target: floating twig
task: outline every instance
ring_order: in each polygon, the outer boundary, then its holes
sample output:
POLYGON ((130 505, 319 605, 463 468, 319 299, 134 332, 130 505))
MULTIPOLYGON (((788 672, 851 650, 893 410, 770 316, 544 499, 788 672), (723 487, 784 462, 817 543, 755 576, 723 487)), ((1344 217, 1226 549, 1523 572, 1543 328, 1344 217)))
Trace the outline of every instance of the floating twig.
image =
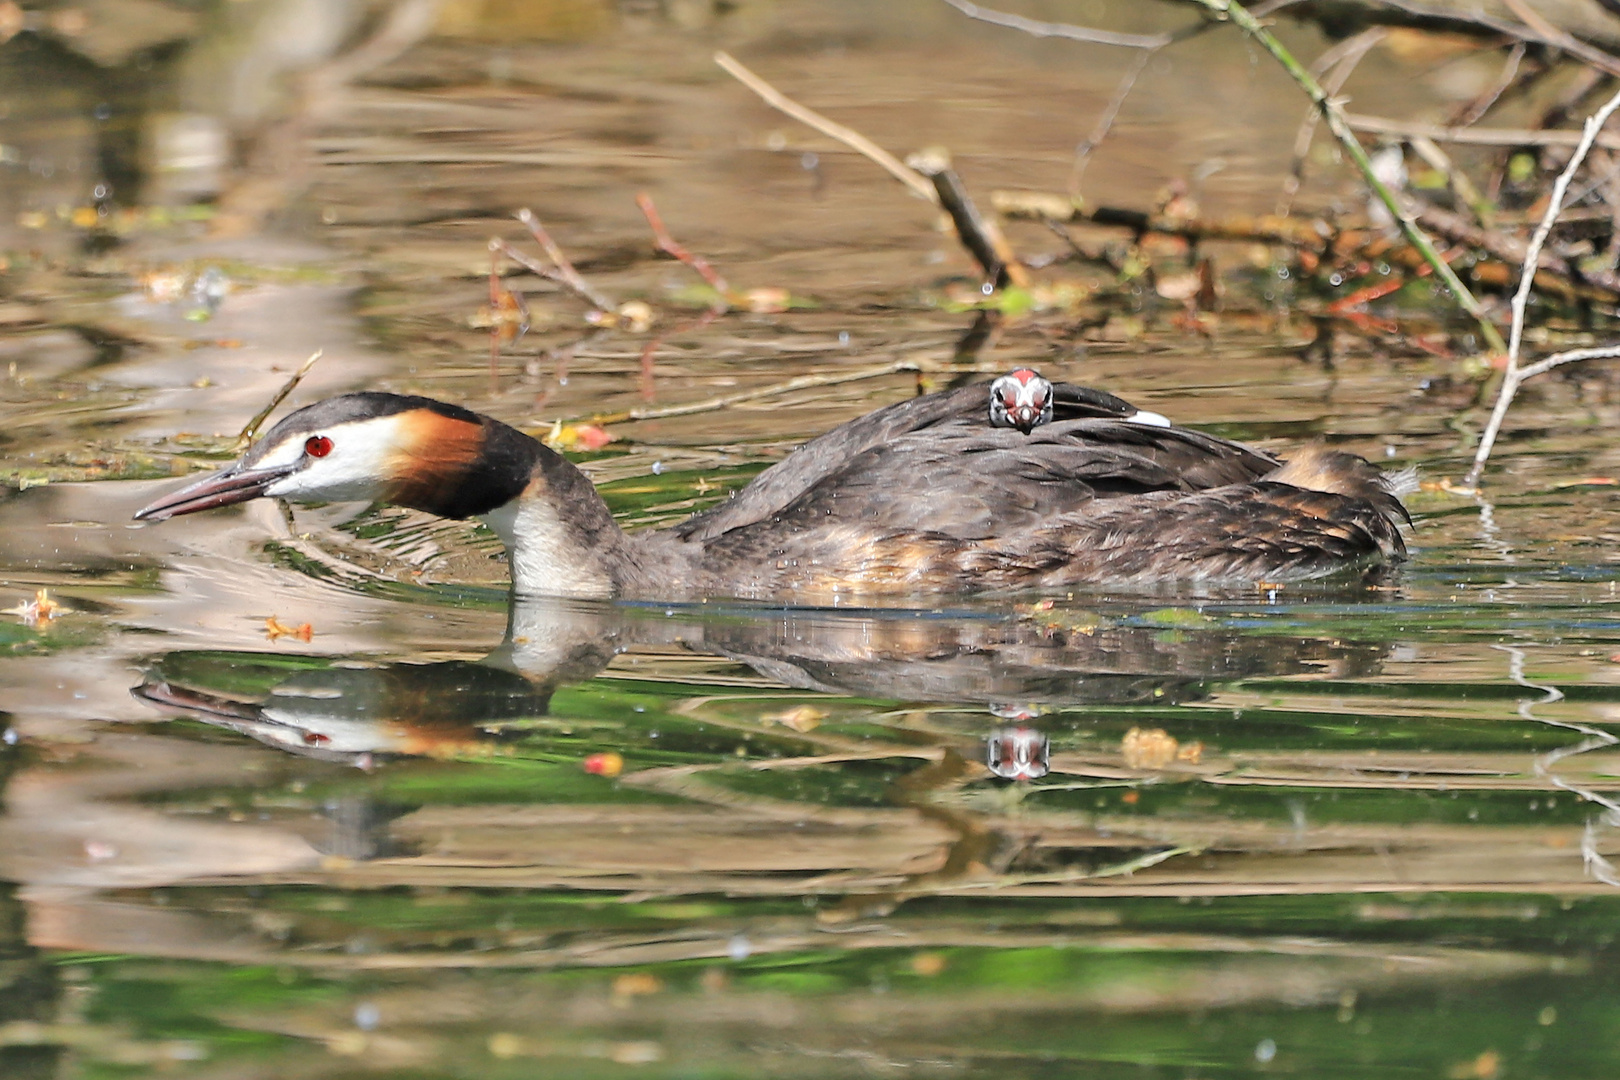
POLYGON ((730 406, 805 389, 845 384, 902 372, 928 370, 928 365, 915 360, 901 360, 886 364, 838 373, 802 376, 759 388, 683 404, 658 408, 641 408, 592 415, 579 422, 600 425, 682 416, 722 410, 730 406))
POLYGON ((316 362, 323 354, 323 350, 317 349, 292 375, 280 388, 271 399, 248 423, 239 433, 234 450, 239 452, 251 444, 265 420, 286 398, 296 387, 316 362))
POLYGON ((1575 174, 1597 141, 1599 131, 1620 106, 1619 91, 1585 121, 1580 142, 1553 187, 1546 210, 1527 246, 1519 286, 1512 300, 1512 315, 1503 379, 1494 408, 1479 443, 1472 466, 1464 481, 1466 487, 1477 487, 1512 400, 1523 381, 1562 365, 1580 361, 1620 356, 1620 344, 1565 351, 1520 368, 1519 361, 1529 294, 1535 282, 1541 250, 1563 207, 1564 197, 1575 174))
POLYGON ((1189 240, 1239 240, 1284 244, 1320 253, 1325 251, 1337 231, 1326 222, 1274 215, 1182 218, 1123 208, 1103 206, 1089 209, 1077 207, 1064 195, 1044 192, 996 190, 991 193, 992 205, 1005 216, 1063 222, 1084 222, 1097 225, 1122 227, 1136 233, 1157 233, 1179 236, 1189 240))
POLYGON ((936 192, 930 181, 854 130, 831 120, 787 97, 723 50, 714 56, 716 64, 761 97, 766 103, 827 136, 840 142, 873 161, 921 197, 931 202, 937 202, 936 192))
MULTIPOLYGON (((1521 128, 1454 127, 1398 120, 1374 115, 1345 113, 1344 122, 1353 131, 1406 138, 1425 137, 1442 144, 1512 147, 1574 147, 1582 141, 1582 133, 1576 131, 1521 128)), ((1600 135, 1594 145, 1611 150, 1620 150, 1620 135, 1600 135)))
POLYGON ((909 157, 906 163, 933 181, 941 205, 949 215, 960 240, 984 271, 993 286, 1000 288, 1010 282, 1021 287, 1028 286, 1028 276, 1012 248, 993 219, 984 217, 974 204, 958 174, 951 167, 944 150, 922 151, 909 157))

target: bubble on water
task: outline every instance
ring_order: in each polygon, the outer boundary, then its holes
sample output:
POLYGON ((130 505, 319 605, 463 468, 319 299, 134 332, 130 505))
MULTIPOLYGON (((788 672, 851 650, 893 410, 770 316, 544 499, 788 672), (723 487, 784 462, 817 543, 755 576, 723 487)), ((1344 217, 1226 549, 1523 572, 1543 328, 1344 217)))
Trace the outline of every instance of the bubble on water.
POLYGON ((354 1013, 354 1022, 356 1027, 363 1031, 371 1031, 376 1029, 380 1021, 380 1010, 376 1004, 369 1002, 362 1002, 356 1006, 354 1013))
POLYGON ((1255 1048, 1254 1056, 1257 1061, 1263 1064, 1271 1062, 1275 1058, 1277 1051, 1277 1045, 1274 1040, 1268 1038, 1260 1041, 1255 1048))
POLYGON ((731 960, 738 962, 748 959, 752 951, 751 945, 746 936, 738 934, 732 937, 728 943, 727 953, 731 960))

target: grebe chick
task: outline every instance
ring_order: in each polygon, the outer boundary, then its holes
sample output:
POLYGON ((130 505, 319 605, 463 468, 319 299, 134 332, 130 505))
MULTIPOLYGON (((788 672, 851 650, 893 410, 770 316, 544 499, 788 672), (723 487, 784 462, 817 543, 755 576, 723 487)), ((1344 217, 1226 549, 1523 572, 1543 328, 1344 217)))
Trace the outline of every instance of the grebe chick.
MULTIPOLYGON (((1050 381, 1032 369, 1021 368, 1000 376, 990 384, 989 403, 989 419, 992 427, 1016 429, 1028 435, 1035 427, 1053 422, 1059 391, 1050 381)), ((1161 414, 1136 409, 1121 399, 1082 387, 1063 386, 1069 400, 1063 403, 1070 406, 1080 394, 1091 395, 1094 406, 1107 397, 1119 417, 1137 423, 1169 427, 1171 422, 1161 414)), ((1074 418, 1066 407, 1064 419, 1074 418)))

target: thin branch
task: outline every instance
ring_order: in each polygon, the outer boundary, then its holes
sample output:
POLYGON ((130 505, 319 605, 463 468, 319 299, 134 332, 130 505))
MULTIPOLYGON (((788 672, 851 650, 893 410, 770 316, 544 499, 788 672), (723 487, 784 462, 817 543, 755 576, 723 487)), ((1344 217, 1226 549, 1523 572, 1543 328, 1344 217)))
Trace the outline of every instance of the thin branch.
MULTIPOLYGON (((1487 14, 1476 4, 1431 5, 1414 0, 1370 0, 1370 5, 1401 13, 1404 18, 1381 17, 1375 12, 1357 12, 1387 24, 1409 26, 1435 31, 1449 31, 1476 36, 1494 36, 1558 49, 1610 74, 1620 75, 1620 59, 1573 37, 1538 18, 1541 29, 1513 20, 1487 14)), ((1324 22, 1319 13, 1311 16, 1320 23, 1324 22)), ((1207 7, 1203 0, 1189 0, 1207 7)), ((1522 5, 1519 12, 1530 9, 1528 5, 1522 5)), ((1260 15, 1258 7, 1253 14, 1260 15)))
POLYGON ((848 146, 880 166, 922 198, 937 203, 937 195, 930 181, 854 130, 831 120, 785 96, 726 52, 718 51, 714 57, 716 64, 762 98, 766 103, 825 135, 848 146))
POLYGON ((1518 15, 1543 44, 1549 45, 1611 75, 1620 76, 1620 59, 1574 37, 1548 21, 1523 0, 1502 0, 1506 5, 1518 15))
POLYGON ((1510 50, 1496 81, 1484 92, 1468 103, 1452 117, 1452 127, 1469 127, 1476 123, 1489 111, 1518 78, 1519 69, 1527 50, 1526 43, 1518 42, 1510 50))
POLYGON ((1568 363, 1596 359, 1620 357, 1620 344, 1570 350, 1550 356, 1518 370, 1518 380, 1522 381, 1568 363))
POLYGON ((1410 146, 1425 162, 1444 176, 1448 185, 1459 201, 1468 206, 1477 221, 1485 227, 1490 227, 1494 220, 1494 208, 1468 177, 1435 142, 1423 136, 1416 136, 1409 140, 1410 146))
MULTIPOLYGON (((1522 147, 1573 147, 1581 142, 1583 133, 1571 130, 1549 130, 1471 127, 1452 127, 1403 121, 1367 114, 1345 114, 1346 125, 1355 131, 1404 137, 1427 137, 1439 143, 1491 146, 1522 147)), ((1596 145, 1611 150, 1620 150, 1620 136, 1604 135, 1597 138, 1596 145)))
MULTIPOLYGON (((1387 28, 1373 27, 1332 47, 1319 56, 1310 69, 1313 75, 1327 74, 1323 89, 1330 95, 1337 95, 1366 54, 1388 35, 1387 28)), ((1297 131, 1290 171, 1284 182, 1284 190, 1276 212, 1282 216, 1290 213, 1293 200, 1303 182, 1307 155, 1321 116, 1320 110, 1313 107, 1308 110, 1297 131)))
POLYGON ((264 407, 256 414, 250 420, 239 433, 236 444, 238 450, 245 449, 253 441, 264 422, 295 388, 323 354, 323 350, 317 348, 281 387, 264 407))
POLYGON ((1076 41, 1149 50, 1156 50, 1170 43, 1173 39, 1171 34, 1145 35, 1127 34, 1064 23, 1046 22, 982 7, 967 0, 945 0, 943 1, 970 18, 1042 38, 1059 38, 1076 41))
POLYGON ((614 301, 592 286, 583 278, 529 208, 524 208, 517 211, 516 218, 526 226, 551 259, 568 287, 597 307, 606 311, 614 310, 614 301))
POLYGON ((718 294, 714 306, 722 312, 729 304, 730 292, 728 284, 706 259, 691 252, 675 240, 667 230, 649 194, 641 191, 636 197, 636 201, 653 231, 657 248, 688 266, 702 277, 718 294))
POLYGON ((1522 369, 1518 365, 1529 294, 1533 286, 1541 250, 1563 207, 1566 194, 1575 174, 1597 141, 1599 131, 1620 106, 1620 92, 1616 92, 1599 110, 1585 121, 1581 139, 1564 170, 1557 179, 1548 200, 1547 208, 1527 247, 1519 286, 1512 300, 1512 318, 1504 376, 1497 400, 1476 452, 1473 464, 1464 482, 1467 487, 1477 486, 1514 396, 1523 380, 1566 363, 1620 354, 1620 347, 1575 350, 1555 355, 1522 369))
MULTIPOLYGON (((1091 132, 1076 146, 1068 184, 1070 197, 1078 201, 1080 197, 1080 187, 1090 156, 1106 137, 1111 129, 1123 105, 1141 74, 1159 50, 1159 46, 1141 50, 1134 64, 1125 72, 1091 132)), ((957 0, 945 0, 954 5, 957 0)))
POLYGON ((1600 130, 1620 105, 1619 91, 1592 116, 1587 119, 1583 127, 1582 138, 1565 169, 1559 176, 1549 197, 1547 208, 1527 247, 1524 272, 1512 302, 1513 319, 1510 331, 1508 363, 1510 373, 1516 368, 1521 344, 1528 296, 1534 282, 1534 272, 1540 251, 1564 206, 1564 198, 1575 173, 1589 153, 1600 130))
POLYGON ((1484 309, 1414 221, 1410 213, 1376 175, 1366 152, 1347 124, 1341 108, 1270 31, 1234 0, 1196 0, 1206 9, 1226 17, 1260 43, 1296 81, 1321 111, 1330 129, 1342 144, 1368 185, 1399 224, 1409 243, 1418 250, 1459 305, 1475 320, 1488 347, 1498 352, 1504 347, 1501 337, 1484 309))

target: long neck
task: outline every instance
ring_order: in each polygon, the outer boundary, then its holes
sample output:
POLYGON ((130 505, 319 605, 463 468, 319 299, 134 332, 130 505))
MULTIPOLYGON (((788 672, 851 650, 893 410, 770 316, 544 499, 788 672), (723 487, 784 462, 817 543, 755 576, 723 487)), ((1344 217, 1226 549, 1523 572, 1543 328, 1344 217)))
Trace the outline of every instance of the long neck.
POLYGON ((626 534, 621 530, 589 479, 562 456, 537 443, 527 481, 518 495, 480 517, 502 538, 508 550, 514 594, 604 598, 622 595, 644 576, 626 534))

